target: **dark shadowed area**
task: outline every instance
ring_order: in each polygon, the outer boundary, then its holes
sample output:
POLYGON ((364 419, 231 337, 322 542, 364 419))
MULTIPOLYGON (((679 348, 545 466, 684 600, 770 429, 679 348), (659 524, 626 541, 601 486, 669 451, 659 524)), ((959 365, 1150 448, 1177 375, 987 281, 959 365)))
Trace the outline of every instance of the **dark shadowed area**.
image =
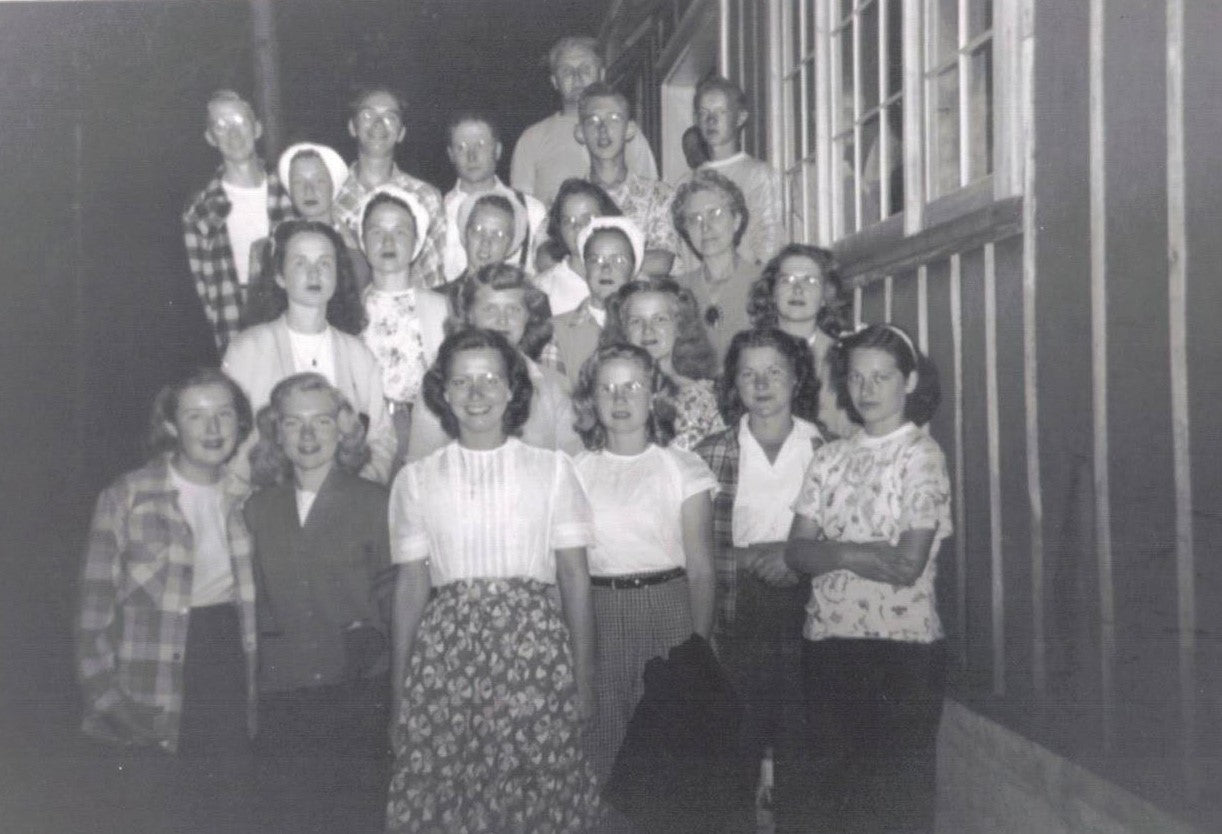
MULTIPOLYGON (((217 361, 186 268, 178 217, 185 200, 206 182, 218 161, 203 139, 203 103, 212 89, 230 86, 249 96, 254 78, 250 13, 245 3, 176 2, 172 3, 0 4, 0 172, 0 219, 6 232, 0 250, 0 372, 4 381, 3 460, 0 477, 5 503, 0 529, 4 545, 0 611, 0 830, 27 832, 100 831, 94 812, 106 798, 95 795, 77 737, 78 710, 71 644, 78 564, 94 496, 107 481, 140 462, 140 443, 149 403, 157 388, 192 366, 217 361)), ((485 109, 498 119, 505 139, 504 173, 517 133, 555 108, 543 59, 550 42, 565 33, 595 34, 607 4, 574 0, 414 0, 410 2, 277 3, 284 139, 326 141, 350 159, 354 154, 344 109, 353 82, 385 80, 405 91, 410 106, 399 166, 447 191, 454 183, 444 151, 446 117, 457 108, 485 109)))

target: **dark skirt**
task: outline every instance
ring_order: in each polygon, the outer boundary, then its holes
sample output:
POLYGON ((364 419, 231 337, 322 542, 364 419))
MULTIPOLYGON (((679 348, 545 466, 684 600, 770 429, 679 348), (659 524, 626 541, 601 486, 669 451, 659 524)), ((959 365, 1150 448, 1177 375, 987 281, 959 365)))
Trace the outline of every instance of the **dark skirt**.
POLYGON ((599 815, 598 786, 583 751, 568 630, 547 585, 531 579, 461 581, 442 586, 425 611, 408 665, 401 711, 395 718, 393 746, 396 759, 388 799, 387 832, 460 834, 464 832, 576 832, 588 830, 599 815))

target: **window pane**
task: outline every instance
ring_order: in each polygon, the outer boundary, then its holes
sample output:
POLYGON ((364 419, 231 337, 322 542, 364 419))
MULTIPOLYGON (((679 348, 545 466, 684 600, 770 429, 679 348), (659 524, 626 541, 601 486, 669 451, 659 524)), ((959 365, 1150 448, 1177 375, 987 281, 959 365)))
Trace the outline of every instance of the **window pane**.
POLYGON ((902 91, 903 73, 903 27, 902 0, 887 0, 886 14, 887 36, 887 97, 902 91))
POLYGON ((862 97, 862 114, 868 112, 879 105, 879 7, 878 2, 872 1, 861 11, 859 19, 860 77, 860 89, 862 97))
POLYGON ((974 180, 993 171, 993 118, 992 42, 988 41, 972 54, 970 62, 970 97, 968 119, 970 148, 968 156, 969 180, 974 180))
POLYGON ((958 48, 958 0, 930 0, 930 29, 927 36, 933 50, 931 68, 939 66, 956 56, 958 48))
POLYGON ((968 39, 972 40, 992 28, 993 22, 993 0, 968 0, 968 39))
POLYGON ((804 112, 801 82, 802 73, 800 71, 793 76, 793 80, 789 90, 788 100, 793 116, 793 121, 791 125, 792 148, 793 152, 789 160, 795 160, 801 157, 805 152, 803 141, 803 135, 805 128, 805 124, 809 119, 809 114, 804 112))
POLYGON ((802 190, 802 167, 800 163, 786 172, 785 178, 788 206, 787 228, 791 237, 795 239, 799 237, 804 226, 807 202, 802 190))
POLYGON ((900 212, 904 206, 904 144, 903 121, 903 101, 897 98, 886 110, 886 123, 889 129, 890 176, 888 178, 888 192, 884 201, 884 217, 900 212))
POLYGON ((807 159, 803 166, 805 176, 808 199, 808 208, 805 226, 806 230, 805 240, 814 241, 818 239, 818 218, 816 214, 816 202, 814 198, 817 193, 817 168, 814 159, 807 159))
POLYGON ((838 219, 837 228, 839 235, 856 231, 855 200, 854 145, 851 133, 836 140, 836 163, 839 169, 837 185, 837 193, 840 215, 838 219))
POLYGON ((840 76, 838 80, 839 84, 839 98, 835 112, 837 120, 833 128, 833 132, 841 132, 854 123, 854 75, 851 27, 840 30, 835 40, 839 47, 839 58, 840 76))
POLYGON ((803 115, 803 125, 807 139, 806 143, 803 147, 803 154, 808 155, 814 153, 816 141, 815 133, 816 97, 817 90, 814 59, 810 59, 804 66, 805 90, 806 95, 805 102, 805 109, 803 115))
POLYGON ((862 164, 861 200, 862 214, 859 225, 864 226, 878 222, 880 218, 881 200, 881 186, 880 173, 882 166, 883 145, 885 139, 879 132, 880 119, 877 113, 863 122, 861 132, 862 151, 863 155, 862 164))
POLYGON ((930 188, 932 198, 959 188, 959 122, 958 71, 953 67, 936 76, 932 85, 932 118, 929 154, 931 165, 930 188))

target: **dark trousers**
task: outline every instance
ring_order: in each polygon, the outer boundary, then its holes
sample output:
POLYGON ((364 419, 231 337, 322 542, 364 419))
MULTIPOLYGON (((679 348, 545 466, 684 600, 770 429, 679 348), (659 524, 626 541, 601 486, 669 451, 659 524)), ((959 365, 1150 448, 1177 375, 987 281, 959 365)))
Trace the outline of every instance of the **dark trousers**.
POLYGON ((383 675, 334 685, 306 688, 266 695, 260 699, 259 734, 256 741, 263 830, 269 832, 342 832, 356 834, 383 831, 389 776, 389 677, 383 675))
POLYGON ((253 817, 253 760, 247 732, 246 699, 246 664, 237 610, 230 604, 191 609, 184 660, 184 698, 177 755, 168 754, 157 748, 119 748, 107 746, 99 750, 106 805, 97 808, 96 831, 120 830, 141 834, 194 834, 198 832, 254 832, 260 830, 253 817))
POLYGON ((945 660, 943 643, 921 644, 869 639, 829 639, 804 642, 802 659, 806 707, 807 739, 811 784, 809 817, 816 831, 849 834, 853 832, 933 832, 936 785, 936 740, 945 686, 945 660))
POLYGON ((809 788, 803 770, 802 750, 803 698, 801 680, 802 623, 805 617, 804 602, 809 593, 808 583, 800 582, 790 587, 775 587, 752 575, 741 574, 738 579, 735 624, 718 639, 719 654, 745 706, 740 738, 745 781, 754 788, 758 783, 760 762, 766 748, 773 748, 774 774, 773 804, 778 831, 789 831, 788 820, 802 813, 801 798, 809 788))

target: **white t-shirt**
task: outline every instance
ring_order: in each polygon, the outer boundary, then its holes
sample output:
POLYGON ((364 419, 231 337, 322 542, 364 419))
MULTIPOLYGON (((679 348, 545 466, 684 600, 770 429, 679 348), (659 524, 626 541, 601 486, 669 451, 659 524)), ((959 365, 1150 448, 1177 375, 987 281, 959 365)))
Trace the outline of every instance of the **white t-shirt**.
POLYGON ((396 564, 428 559, 434 586, 469 578, 529 578, 553 585, 556 581, 555 549, 586 547, 593 541, 590 507, 570 458, 563 453, 529 446, 512 437, 495 450, 470 450, 453 441, 422 459, 405 465, 394 482, 390 502, 391 557, 396 564))
POLYGON ((206 485, 193 482, 185 478, 171 464, 170 475, 177 492, 178 506, 192 531, 194 555, 191 600, 192 608, 233 602, 234 581, 224 508, 224 495, 220 484, 206 485))
POLYGON ((594 512, 595 542, 589 554, 590 574, 596 576, 613 576, 662 571, 686 566, 681 519, 682 503, 692 496, 717 489, 716 481, 710 469, 696 454, 671 446, 663 448, 652 444, 643 452, 629 457, 605 451, 580 453, 574 460, 594 512))
POLYGON ((824 442, 819 429, 813 423, 794 417, 792 430, 781 446, 775 461, 770 462, 762 447, 748 428, 749 415, 743 415, 738 430, 740 454, 738 480, 732 512, 732 542, 735 547, 745 547, 754 543, 786 541, 793 519, 791 506, 803 483, 803 477, 818 444, 824 442))
POLYGON ((817 524, 827 538, 835 541, 898 543, 901 534, 910 529, 937 529, 925 569, 912 587, 869 580, 843 568, 814 577, 803 635, 812 640, 834 637, 887 639, 928 644, 944 636, 936 608, 935 581, 939 543, 952 533, 949 481, 944 456, 936 441, 910 423, 880 438, 862 433, 824 445, 815 452, 793 511, 817 524))
POLYGON ((321 374, 334 386, 336 378, 335 355, 330 325, 318 333, 300 333, 287 327, 295 368, 300 372, 315 372, 321 374))
POLYGON ((245 287, 249 280, 250 248, 254 242, 269 236, 268 199, 267 179, 261 185, 254 187, 236 186, 222 180, 222 187, 232 207, 225 221, 239 283, 245 287))
POLYGON ((547 294, 552 314, 555 316, 575 310, 589 294, 588 284, 584 278, 574 271, 565 259, 533 278, 534 283, 547 294))

